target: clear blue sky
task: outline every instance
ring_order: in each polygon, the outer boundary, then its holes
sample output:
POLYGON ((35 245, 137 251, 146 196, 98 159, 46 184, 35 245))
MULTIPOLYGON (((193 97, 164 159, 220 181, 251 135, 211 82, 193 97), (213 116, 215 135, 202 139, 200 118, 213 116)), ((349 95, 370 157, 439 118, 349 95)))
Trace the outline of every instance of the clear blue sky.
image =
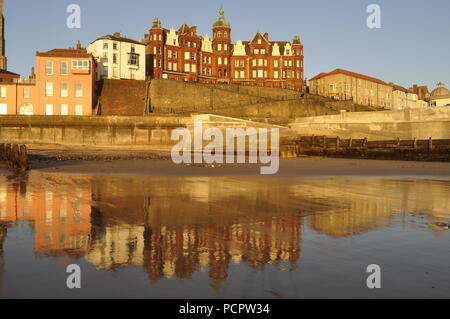
POLYGON ((85 46, 100 36, 118 31, 131 38, 140 39, 148 30, 154 17, 159 17, 166 28, 177 27, 183 22, 197 25, 200 35, 211 34, 211 26, 216 18, 219 7, 223 5, 226 17, 231 23, 233 41, 250 39, 256 31, 268 32, 272 40, 291 40, 296 33, 300 36, 305 47, 305 75, 309 78, 321 72, 341 68, 377 77, 387 82, 392 81, 407 87, 415 83, 428 85, 431 90, 439 80, 450 86, 450 0, 444 0, 300 0, 278 0, 274 1, 248 0, 196 0, 190 1, 168 0, 164 1, 142 0, 129 0, 125 1, 111 0, 5 0, 6 42, 9 69, 24 76, 28 75, 30 69, 35 63, 35 52, 49 50, 53 48, 73 46, 78 38, 85 46), (82 29, 68 29, 66 25, 66 7, 72 3, 80 4, 82 11, 82 29), (382 29, 369 29, 366 25, 366 7, 372 3, 381 5, 382 29))

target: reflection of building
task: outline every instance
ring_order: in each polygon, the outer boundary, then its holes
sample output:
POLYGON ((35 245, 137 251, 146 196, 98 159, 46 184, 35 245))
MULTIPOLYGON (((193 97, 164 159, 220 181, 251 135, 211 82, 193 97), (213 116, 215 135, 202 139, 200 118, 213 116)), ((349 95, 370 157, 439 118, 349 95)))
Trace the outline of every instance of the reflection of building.
POLYGON ((78 255, 87 251, 91 229, 91 222, 90 218, 91 208, 89 203, 91 195, 90 190, 77 187, 66 192, 59 188, 51 188, 33 178, 41 176, 31 175, 27 185, 23 183, 15 183, 9 184, 2 178, 0 189, 0 220, 12 222, 19 221, 33 221, 35 233, 35 252, 53 255, 78 255))
POLYGON ((97 63, 97 80, 108 78, 109 79, 120 79, 145 80, 146 72, 145 58, 146 50, 145 45, 142 43, 128 38, 122 37, 120 33, 116 33, 113 35, 108 35, 98 38, 87 47, 87 52, 93 55, 97 63))
POLYGON ((95 62, 92 56, 86 52, 78 41, 77 48, 61 49, 56 49, 46 52, 36 52, 36 79, 31 81, 19 81, 15 83, 0 83, 0 115, 13 115, 17 114, 28 115, 92 115, 92 108, 94 100, 95 70, 95 62))
POLYGON ((235 44, 231 44, 231 27, 229 21, 225 19, 223 8, 219 12, 219 17, 213 24, 213 35, 212 39, 208 36, 202 37, 197 34, 197 27, 184 24, 177 30, 173 29, 169 30, 162 28, 160 20, 155 19, 149 33, 143 41, 147 46, 147 53, 149 57, 147 72, 154 78, 165 78, 184 81, 191 81, 207 83, 228 82, 240 84, 287 88, 304 92, 303 55, 303 47, 298 36, 295 36, 292 42, 286 41, 271 41, 267 32, 263 35, 257 32, 251 41, 239 41, 235 44))
POLYGON ((431 99, 431 105, 434 106, 440 107, 441 106, 450 106, 450 92, 445 86, 443 83, 438 83, 436 88, 432 91, 430 101, 431 99))
POLYGON ((300 245, 301 217, 293 209, 289 209, 279 202, 279 194, 271 194, 269 185, 254 182, 241 184, 241 188, 227 179, 193 178, 191 179, 178 179, 169 183, 157 181, 138 183, 130 183, 125 186, 131 196, 124 196, 123 191, 124 184, 112 180, 95 184, 92 195, 108 205, 100 204, 98 208, 101 214, 101 232, 94 237, 87 259, 99 269, 113 269, 130 266, 144 266, 152 282, 162 278, 190 278, 197 270, 208 271, 211 278, 221 281, 227 278, 229 263, 246 263, 258 268, 271 264, 287 263, 293 268, 300 258, 300 245))

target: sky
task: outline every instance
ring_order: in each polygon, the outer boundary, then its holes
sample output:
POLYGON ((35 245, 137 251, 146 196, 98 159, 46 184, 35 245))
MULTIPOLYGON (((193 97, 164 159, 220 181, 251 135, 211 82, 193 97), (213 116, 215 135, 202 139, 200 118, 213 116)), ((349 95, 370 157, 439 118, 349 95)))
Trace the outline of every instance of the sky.
POLYGON ((181 0, 125 0, 4 0, 4 14, 6 21, 6 52, 9 70, 27 76, 34 65, 36 51, 46 51, 56 48, 73 47, 78 39, 86 46, 100 36, 118 32, 127 37, 141 39, 151 26, 153 18, 159 18, 165 28, 178 28, 183 22, 197 26, 198 34, 211 36, 212 25, 218 15, 219 8, 223 6, 226 18, 230 21, 232 30, 232 41, 251 39, 257 31, 268 32, 271 40, 292 40, 294 35, 299 35, 304 46, 305 62, 305 77, 310 78, 319 73, 341 68, 375 77, 407 87, 417 84, 427 85, 431 91, 437 82, 443 82, 450 89, 450 0, 444 0, 287 0, 268 1, 264 0, 181 0), (66 10, 71 3, 81 6, 81 29, 69 29, 65 23, 69 15, 66 10), (370 14, 366 11, 369 4, 378 4, 381 9, 381 29, 368 29, 366 21, 370 14))

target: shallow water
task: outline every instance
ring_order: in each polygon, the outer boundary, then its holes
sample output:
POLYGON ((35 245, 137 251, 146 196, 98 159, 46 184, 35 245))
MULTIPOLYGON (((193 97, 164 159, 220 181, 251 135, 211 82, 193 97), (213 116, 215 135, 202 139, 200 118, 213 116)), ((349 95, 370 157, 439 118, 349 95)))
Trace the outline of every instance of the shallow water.
POLYGON ((150 177, 58 174, 33 171, 27 176, 0 175, 0 298, 330 298, 450 298, 450 229, 438 225, 450 221, 450 181, 407 178, 315 178, 211 177, 150 177), (66 266, 77 263, 81 268, 81 289, 68 289, 66 266), (366 267, 374 263, 381 267, 381 289, 368 289, 366 267))

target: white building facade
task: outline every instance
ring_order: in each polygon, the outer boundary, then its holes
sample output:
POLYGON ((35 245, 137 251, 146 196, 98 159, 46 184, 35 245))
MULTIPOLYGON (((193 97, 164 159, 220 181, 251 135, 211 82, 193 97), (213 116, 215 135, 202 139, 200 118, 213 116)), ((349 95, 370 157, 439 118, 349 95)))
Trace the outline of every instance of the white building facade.
POLYGON ((108 79, 112 79, 145 80, 146 74, 146 47, 143 43, 127 38, 121 36, 119 32, 112 35, 108 35, 98 38, 87 47, 87 52, 92 54, 97 63, 97 80, 108 79))

